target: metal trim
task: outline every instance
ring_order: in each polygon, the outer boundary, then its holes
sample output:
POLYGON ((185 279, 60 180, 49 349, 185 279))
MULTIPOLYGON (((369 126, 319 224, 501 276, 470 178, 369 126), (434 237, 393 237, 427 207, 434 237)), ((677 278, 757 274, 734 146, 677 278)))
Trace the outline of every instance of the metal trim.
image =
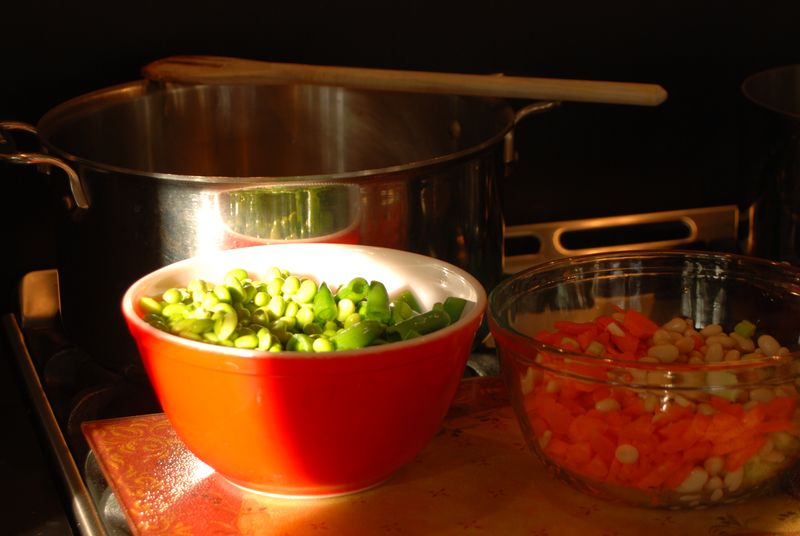
POLYGON ((539 263, 569 256, 620 251, 675 248, 695 242, 705 242, 728 239, 736 240, 738 236, 739 218, 739 209, 735 204, 711 207, 668 211, 638 214, 509 226, 505 227, 504 238, 533 236, 541 243, 539 251, 521 255, 503 256, 503 273, 508 274, 516 273, 539 263), (682 239, 668 240, 640 243, 630 243, 598 248, 569 249, 560 241, 565 232, 649 224, 658 222, 682 222, 690 231, 689 236, 682 239))
POLYGON ((2 320, 16 362, 23 377, 28 394, 40 423, 43 427, 48 444, 58 466, 61 476, 69 494, 72 511, 80 533, 85 536, 106 536, 107 533, 68 447, 36 372, 32 359, 25 345, 23 336, 14 314, 5 314, 2 320))

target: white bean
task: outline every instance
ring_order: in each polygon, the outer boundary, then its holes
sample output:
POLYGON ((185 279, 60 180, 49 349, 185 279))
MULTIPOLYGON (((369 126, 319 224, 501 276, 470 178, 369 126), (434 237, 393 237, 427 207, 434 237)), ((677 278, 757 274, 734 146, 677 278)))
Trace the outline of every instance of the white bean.
POLYGON ((675 317, 666 323, 662 326, 665 330, 669 331, 678 332, 684 332, 687 328, 687 323, 685 319, 680 317, 675 317))
POLYGON ((664 329, 658 329, 653 335, 653 343, 657 345, 664 344, 668 344, 672 342, 672 339, 669 332, 664 329))
POLYGON ((710 404, 706 403, 700 403, 697 407, 697 412, 709 416, 713 415, 717 412, 710 404))
POLYGON ((774 450, 760 457, 765 461, 771 463, 781 463, 785 460, 785 456, 782 452, 774 450))
POLYGON ((710 496, 710 500, 715 502, 720 500, 723 496, 724 492, 722 488, 718 488, 713 491, 710 496))
POLYGON ((719 342, 710 344, 706 347, 705 358, 706 362, 721 362, 724 356, 724 352, 723 347, 719 342))
POLYGON ((735 341, 731 338, 724 334, 720 334, 718 335, 714 335, 706 338, 706 344, 709 345, 713 343, 717 343, 721 344, 723 348, 728 349, 735 347, 735 341))
POLYGON ((735 349, 731 349, 726 352, 724 356, 723 360, 727 362, 739 361, 741 358, 741 354, 739 350, 735 349))
POLYGON ((722 328, 719 324, 710 324, 701 329, 700 332, 704 337, 708 337, 720 334, 723 331, 722 328))
POLYGON ((687 354, 691 352, 694 348, 694 338, 684 336, 680 336, 674 343, 678 349, 680 353, 687 354))
POLYGON ((621 337, 625 335, 624 331, 622 329, 619 325, 614 322, 612 322, 608 324, 606 328, 612 335, 621 337))
POLYGON ((675 490, 681 493, 695 493, 701 490, 708 480, 709 476, 705 469, 698 467, 696 467, 691 470, 689 474, 685 479, 675 490))
POLYGON ((755 348, 755 343, 750 339, 742 336, 732 331, 729 335, 734 341, 738 349, 744 352, 752 352, 755 348))
POLYGON ((691 327, 688 327, 683 333, 684 336, 691 337, 700 336, 700 333, 695 329, 691 327))
POLYGON ((774 390, 767 388, 754 388, 750 393, 750 400, 754 400, 758 402, 765 403, 769 402, 775 397, 774 390))
POLYGON ((644 402, 643 406, 646 413, 652 413, 655 411, 658 404, 658 401, 655 395, 649 394, 644 398, 644 402))
POLYGON ((613 398, 606 398, 595 403, 595 409, 602 412, 618 411, 620 409, 620 405, 618 401, 613 398))
POLYGON ((706 490, 711 491, 723 488, 723 482, 720 477, 715 475, 710 477, 706 483, 704 487, 706 490))
POLYGON ((679 357, 679 349, 673 344, 660 344, 649 347, 647 351, 647 355, 658 359, 662 362, 672 363, 679 357))
POLYGON ((768 356, 777 355, 778 350, 780 349, 780 345, 777 340, 773 337, 769 335, 764 334, 764 335, 759 336, 757 340, 758 346, 764 354, 768 356))
POLYGON ((728 473, 724 477, 724 482, 726 486, 730 492, 734 492, 741 486, 743 479, 743 467, 740 467, 734 471, 728 473))
POLYGON ((552 436, 552 431, 550 430, 545 430, 541 437, 539 438, 538 443, 539 441, 540 448, 545 449, 549 443, 550 440, 552 436))
POLYGON ((638 449, 634 446, 630 444, 620 444, 615 451, 615 456, 618 461, 623 464, 631 464, 635 463, 638 459, 639 455, 638 449))
POLYGON ((715 475, 719 474, 722 470, 724 466, 724 461, 722 457, 717 456, 713 456, 706 459, 704 463, 704 467, 710 475, 715 475))

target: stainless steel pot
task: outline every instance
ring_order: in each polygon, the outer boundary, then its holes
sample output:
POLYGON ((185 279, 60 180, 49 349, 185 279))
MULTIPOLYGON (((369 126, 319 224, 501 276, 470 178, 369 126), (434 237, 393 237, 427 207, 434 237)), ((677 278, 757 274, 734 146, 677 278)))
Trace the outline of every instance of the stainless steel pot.
POLYGON ((502 277, 503 222, 497 188, 511 157, 514 122, 524 115, 553 107, 554 103, 537 103, 516 115, 504 101, 487 98, 368 91, 309 85, 162 85, 139 81, 100 90, 61 104, 44 115, 36 127, 4 122, 5 132, 18 129, 36 132, 46 154, 19 153, 2 157, 16 163, 42 163, 66 170, 71 179, 52 181, 65 206, 58 239, 62 318, 71 337, 112 364, 126 366, 137 363, 118 309, 120 297, 131 281, 158 267, 206 251, 229 247, 230 200, 253 191, 253 186, 293 188, 305 196, 310 187, 357 186, 360 196, 358 231, 361 243, 415 251, 449 261, 473 273, 489 289, 502 277))
POLYGON ((800 65, 785 65, 757 73, 747 78, 742 84, 742 92, 750 106, 746 107, 743 160, 744 178, 742 183, 750 201, 748 210, 750 229, 747 241, 747 253, 800 265, 800 65))

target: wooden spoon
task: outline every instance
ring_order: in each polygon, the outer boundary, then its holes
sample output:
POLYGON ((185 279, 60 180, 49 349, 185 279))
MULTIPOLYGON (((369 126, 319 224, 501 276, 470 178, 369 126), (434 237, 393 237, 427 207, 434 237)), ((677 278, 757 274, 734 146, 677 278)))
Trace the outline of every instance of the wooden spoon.
POLYGON ((657 106, 667 98, 667 91, 659 85, 636 83, 486 75, 441 73, 435 72, 324 66, 268 62, 219 56, 172 56, 150 63, 142 69, 145 79, 161 82, 204 84, 240 84, 293 83, 381 90, 543 100, 572 101, 647 106, 657 106))

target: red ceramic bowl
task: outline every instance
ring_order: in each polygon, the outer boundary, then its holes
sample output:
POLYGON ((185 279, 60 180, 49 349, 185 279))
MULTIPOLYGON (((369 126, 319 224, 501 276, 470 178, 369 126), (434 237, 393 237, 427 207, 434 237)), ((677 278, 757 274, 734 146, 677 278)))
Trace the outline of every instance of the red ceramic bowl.
POLYGON ((234 484, 273 495, 316 496, 346 493, 364 489, 384 481, 421 451, 438 429, 458 385, 486 306, 486 293, 474 277, 453 265, 413 253, 366 246, 334 244, 287 244, 234 249, 181 261, 153 272, 134 283, 124 295, 122 309, 162 408, 182 441, 201 460, 234 484), (170 287, 183 286, 196 277, 217 283, 232 268, 243 267, 256 276, 273 265, 335 285, 343 284, 356 276, 383 281, 390 293, 410 287, 426 310, 449 295, 462 297, 470 302, 459 320, 445 329, 408 341, 357 350, 315 354, 290 352, 270 353, 224 347, 182 338, 159 330, 144 322, 138 305, 140 297, 158 295, 170 287))

